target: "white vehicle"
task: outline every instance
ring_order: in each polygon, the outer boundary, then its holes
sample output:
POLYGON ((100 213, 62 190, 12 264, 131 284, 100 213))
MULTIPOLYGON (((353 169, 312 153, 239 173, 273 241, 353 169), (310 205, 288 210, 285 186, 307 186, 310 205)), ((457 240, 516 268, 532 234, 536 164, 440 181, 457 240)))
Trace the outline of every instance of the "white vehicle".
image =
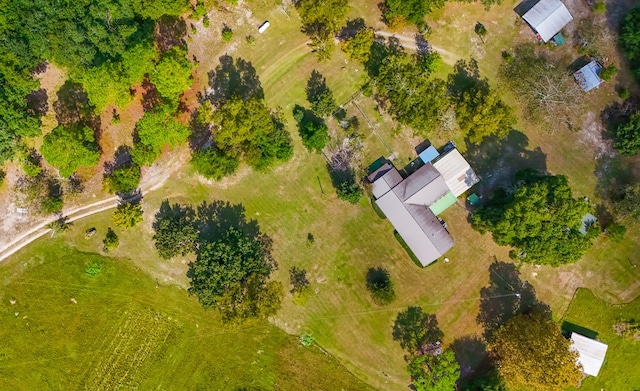
POLYGON ((269 21, 265 21, 264 23, 260 25, 258 31, 259 33, 263 33, 270 25, 269 21))

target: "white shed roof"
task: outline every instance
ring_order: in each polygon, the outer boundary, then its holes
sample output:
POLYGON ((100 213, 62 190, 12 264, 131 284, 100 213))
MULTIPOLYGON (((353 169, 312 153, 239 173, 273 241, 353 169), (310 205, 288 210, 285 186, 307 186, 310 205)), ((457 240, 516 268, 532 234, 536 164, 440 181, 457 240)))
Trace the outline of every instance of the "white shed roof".
POLYGON ((440 172, 451 192, 457 197, 462 194, 474 185, 479 182, 479 179, 469 164, 460 153, 457 149, 452 149, 433 163, 434 167, 440 172))
POLYGON ((522 16, 525 21, 538 33, 544 42, 548 42, 552 38, 565 26, 573 19, 571 15, 563 3, 559 0, 541 0, 522 16))
POLYGON ((571 336, 571 342, 572 340, 571 348, 578 352, 578 357, 577 362, 581 364, 583 368, 583 372, 588 375, 597 376, 603 364, 608 346, 603 343, 598 341, 573 332, 571 336))

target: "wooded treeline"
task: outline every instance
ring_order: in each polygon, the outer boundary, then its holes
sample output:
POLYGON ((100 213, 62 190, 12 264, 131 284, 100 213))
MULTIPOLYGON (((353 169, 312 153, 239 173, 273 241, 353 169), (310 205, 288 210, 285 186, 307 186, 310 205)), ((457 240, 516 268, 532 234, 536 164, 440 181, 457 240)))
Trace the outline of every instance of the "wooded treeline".
MULTIPOLYGON (((145 75, 151 72, 162 57, 154 44, 156 21, 163 17, 178 16, 190 6, 188 0, 110 0, 53 2, 44 0, 1 0, 0 7, 3 11, 0 16, 0 59, 0 162, 13 158, 15 147, 21 137, 39 136, 40 132, 40 118, 46 94, 37 94, 40 85, 33 75, 44 70, 46 63, 51 62, 68 70, 71 79, 81 82, 90 100, 99 110, 111 102, 122 104, 130 97, 129 89, 133 84, 141 83, 145 75)), ((167 99, 176 100, 175 95, 167 99)))

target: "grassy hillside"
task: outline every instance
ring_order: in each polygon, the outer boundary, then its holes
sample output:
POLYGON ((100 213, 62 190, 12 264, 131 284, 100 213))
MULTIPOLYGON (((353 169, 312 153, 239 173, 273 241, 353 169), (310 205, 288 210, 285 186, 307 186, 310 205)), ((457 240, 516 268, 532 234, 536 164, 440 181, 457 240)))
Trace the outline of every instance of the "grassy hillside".
POLYGON ((197 302, 177 287, 160 285, 134 267, 125 259, 110 258, 78 251, 63 244, 62 240, 45 238, 22 251, 0 269, 0 336, 3 342, 0 351, 0 381, 5 389, 20 390, 49 389, 155 389, 212 390, 257 389, 285 390, 302 389, 361 390, 368 389, 334 359, 316 347, 304 348, 296 338, 267 323, 256 323, 233 329, 224 328, 213 313, 204 311, 197 302))

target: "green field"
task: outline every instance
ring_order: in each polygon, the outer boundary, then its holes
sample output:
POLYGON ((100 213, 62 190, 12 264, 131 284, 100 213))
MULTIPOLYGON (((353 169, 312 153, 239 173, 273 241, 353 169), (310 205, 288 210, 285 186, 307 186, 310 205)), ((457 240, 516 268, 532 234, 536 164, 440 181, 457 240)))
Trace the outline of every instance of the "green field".
POLYGON ((64 244, 62 240, 46 238, 40 240, 18 254, 0 272, 2 287, 0 310, 0 336, 2 340, 0 351, 0 380, 3 389, 20 390, 71 389, 107 390, 120 388, 131 389, 231 390, 238 389, 290 390, 294 389, 359 390, 368 389, 334 359, 314 346, 306 348, 294 337, 265 322, 249 324, 231 330, 222 326, 213 312, 206 312, 182 289, 157 283, 134 267, 127 259, 111 258, 79 251, 64 244))
POLYGON ((579 289, 562 320, 590 330, 597 334, 596 338, 607 344, 608 348, 604 364, 598 376, 586 378, 579 390, 636 390, 640 382, 640 361, 638 361, 638 342, 622 338, 614 332, 613 325, 621 319, 637 319, 640 312, 640 298, 624 305, 611 305, 598 298, 590 291, 586 289, 579 289))

